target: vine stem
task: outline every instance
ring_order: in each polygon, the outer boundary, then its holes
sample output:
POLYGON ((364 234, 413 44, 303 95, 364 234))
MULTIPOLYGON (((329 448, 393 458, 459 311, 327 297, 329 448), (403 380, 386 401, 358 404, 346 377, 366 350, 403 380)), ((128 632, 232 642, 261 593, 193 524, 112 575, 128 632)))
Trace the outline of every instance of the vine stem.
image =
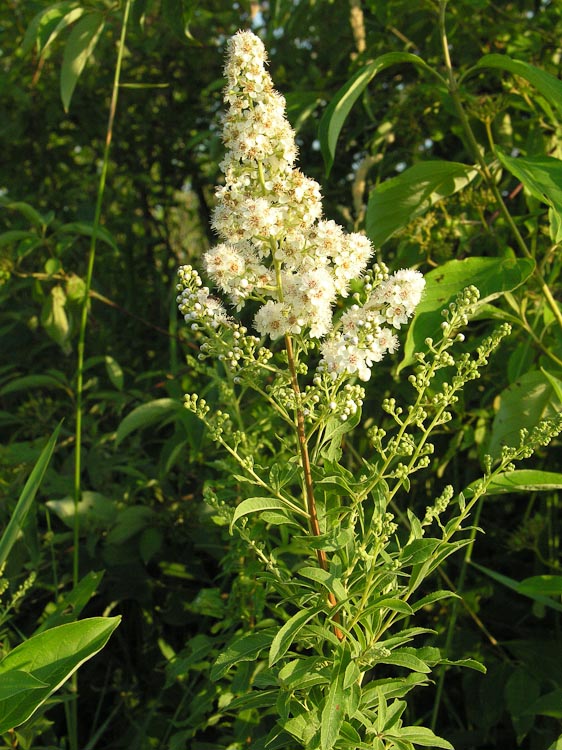
MULTIPOLYGON (((445 65, 447 73, 447 85, 473 157, 479 165, 480 171, 486 183, 494 195, 498 208, 511 230, 517 244, 524 256, 534 261, 533 253, 529 249, 506 205, 492 173, 481 151, 461 101, 458 82, 455 77, 450 55, 445 23, 445 12, 449 0, 440 0, 439 11, 439 26, 445 65)), ((552 293, 539 268, 535 265, 533 272, 541 291, 558 323, 562 329, 562 313, 552 293)))
MULTIPOLYGON (((306 433, 305 428, 304 416, 301 404, 301 394, 298 382, 295 359, 291 337, 285 334, 285 343, 292 388, 296 398, 296 425, 300 455, 303 469, 305 493, 311 533, 315 536, 320 536, 321 532, 317 512, 306 433)), ((328 571, 328 561, 325 551, 317 548, 316 553, 319 566, 323 571, 328 571)), ((337 624, 334 624, 334 634, 341 641, 345 638, 337 624)), ((331 607, 336 606, 337 601, 333 593, 328 592, 328 602, 331 607)), ((335 614, 334 619, 335 623, 339 622, 339 615, 335 614)))
MULTIPOLYGON (((83 396, 85 342, 88 319, 89 300, 95 261, 97 238, 100 226, 103 201, 109 162, 109 154, 117 105, 120 79, 129 15, 133 0, 126 0, 118 49, 109 110, 101 172, 98 187, 95 211, 87 267, 84 296, 81 312, 77 353, 76 399, 75 420, 75 453, 73 495, 74 514, 73 533, 73 585, 77 585, 79 578, 79 565, 80 555, 79 544, 80 524, 78 510, 81 494, 82 450, 83 396)), ((66 711, 70 750, 78 750, 78 717, 77 702, 78 690, 77 673, 73 674, 71 683, 73 699, 67 706, 66 711)))

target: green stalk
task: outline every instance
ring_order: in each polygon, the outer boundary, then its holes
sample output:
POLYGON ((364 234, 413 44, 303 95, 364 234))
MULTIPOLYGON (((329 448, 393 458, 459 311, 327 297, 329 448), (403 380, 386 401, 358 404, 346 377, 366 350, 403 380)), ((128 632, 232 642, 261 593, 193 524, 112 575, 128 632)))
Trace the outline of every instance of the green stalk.
MULTIPOLYGON (((535 261, 533 254, 529 249, 504 201, 499 189, 481 151, 461 101, 458 82, 455 77, 450 56, 445 25, 445 12, 448 0, 440 0, 439 11, 439 26, 447 76, 447 85, 473 157, 479 166, 482 176, 493 194, 499 210, 507 223, 515 239, 516 243, 525 257, 535 261)), ((533 273, 542 292, 558 323, 562 329, 562 314, 539 268, 535 266, 533 273)))
MULTIPOLYGON (((129 15, 133 0, 126 0, 124 9, 109 111, 102 165, 98 189, 85 283, 84 299, 82 304, 77 353, 76 407, 75 426, 75 454, 74 477, 73 570, 73 585, 77 585, 79 578, 79 539, 80 527, 78 509, 81 496, 83 393, 85 340, 88 320, 88 305, 95 261, 97 238, 99 229, 109 161, 109 155, 117 106, 119 86, 129 15)), ((77 715, 77 673, 72 676, 72 688, 73 698, 66 712, 70 746, 71 750, 78 750, 77 715)))

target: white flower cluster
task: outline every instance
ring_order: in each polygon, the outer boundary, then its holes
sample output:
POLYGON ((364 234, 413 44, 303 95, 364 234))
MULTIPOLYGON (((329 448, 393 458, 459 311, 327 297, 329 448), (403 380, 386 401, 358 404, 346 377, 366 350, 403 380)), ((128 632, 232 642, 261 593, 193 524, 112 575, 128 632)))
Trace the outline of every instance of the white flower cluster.
MULTIPOLYGON (((230 107, 224 119, 223 138, 228 151, 221 165, 226 181, 216 191, 217 202, 211 223, 222 241, 206 253, 203 260, 206 272, 237 309, 241 310, 249 299, 261 305, 254 317, 254 327, 262 335, 276 339, 285 335, 306 333, 312 339, 323 339, 321 368, 335 378, 345 373, 368 379, 371 365, 380 360, 385 352, 395 350, 398 344, 391 328, 398 329, 412 313, 421 295, 424 280, 416 271, 402 271, 380 284, 362 307, 355 305, 343 315, 339 324, 333 324, 333 307, 337 296, 348 297, 351 281, 362 276, 373 252, 370 240, 358 233, 348 234, 333 221, 323 220, 319 183, 302 174, 294 165, 297 153, 294 133, 285 116, 285 99, 274 90, 271 78, 265 69, 266 52, 262 41, 250 31, 241 31, 229 40, 225 71, 227 82, 224 99, 230 107)), ((225 315, 205 287, 194 291, 192 278, 189 290, 180 294, 180 308, 188 320, 196 318, 202 307, 211 306, 202 318, 217 324, 225 315)))

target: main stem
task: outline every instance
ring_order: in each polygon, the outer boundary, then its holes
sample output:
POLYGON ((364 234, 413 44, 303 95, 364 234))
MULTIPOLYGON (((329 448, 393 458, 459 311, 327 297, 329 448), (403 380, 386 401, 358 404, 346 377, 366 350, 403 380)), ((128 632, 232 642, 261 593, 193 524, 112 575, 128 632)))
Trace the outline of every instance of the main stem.
MULTIPOLYGON (((303 470, 306 499, 311 533, 315 536, 320 536, 321 532, 318 519, 310 461, 306 436, 303 410, 301 404, 301 395, 298 381, 291 337, 286 334, 285 341, 292 387, 296 398, 296 423, 299 448, 303 470)), ((318 564, 323 570, 328 571, 328 561, 325 551, 321 549, 316 550, 318 564)), ((333 593, 329 591, 328 600, 331 607, 336 606, 337 601, 333 593)), ((341 641, 344 637, 342 632, 338 626, 334 624, 334 632, 337 638, 341 641)), ((339 622, 339 613, 334 618, 335 623, 339 622)))

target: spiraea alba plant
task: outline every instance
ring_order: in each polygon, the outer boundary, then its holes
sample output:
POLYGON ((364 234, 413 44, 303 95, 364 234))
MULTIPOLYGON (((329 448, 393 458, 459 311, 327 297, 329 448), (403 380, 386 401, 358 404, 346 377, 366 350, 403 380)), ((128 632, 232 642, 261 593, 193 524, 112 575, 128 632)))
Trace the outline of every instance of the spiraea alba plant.
MULTIPOLYGON (((390 273, 382 263, 369 266, 374 249, 363 234, 349 234, 323 215, 319 185, 296 169, 295 136, 285 116, 285 103, 265 69, 266 53, 262 41, 251 32, 240 32, 228 42, 225 95, 223 185, 217 187, 213 226, 221 242, 203 256, 204 271, 219 291, 214 295, 191 265, 179 269, 178 305, 199 344, 199 358, 191 363, 209 377, 202 394, 188 394, 184 404, 204 422, 212 439, 225 449, 221 465, 227 475, 207 486, 206 497, 219 523, 228 524, 235 539, 241 568, 252 565, 253 604, 211 670, 211 680, 226 682, 214 722, 224 717, 224 748, 342 750, 427 747, 452 748, 451 744, 405 716, 405 696, 415 687, 429 684, 432 668, 451 663, 435 648, 417 644, 428 629, 415 624, 415 613, 453 594, 432 588, 428 579, 447 557, 472 541, 467 518, 492 481, 551 437, 557 426, 548 422, 522 439, 519 449, 506 449, 494 469, 489 461, 482 479, 459 493, 448 485, 420 519, 407 507, 411 474, 428 467, 433 449, 429 436, 451 419, 451 409, 465 383, 475 379, 509 328, 505 325, 470 354, 453 352, 478 301, 477 289, 467 288, 445 312, 439 341, 428 340, 411 379, 413 404, 402 408, 390 397, 381 404, 396 426, 388 432, 377 426, 359 430, 366 382, 376 375, 377 363, 399 348, 398 331, 409 321, 423 295, 424 279, 416 269, 390 273), (365 455, 353 452, 353 427, 371 447, 365 455)), ((482 669, 470 660, 465 665, 482 669)))

